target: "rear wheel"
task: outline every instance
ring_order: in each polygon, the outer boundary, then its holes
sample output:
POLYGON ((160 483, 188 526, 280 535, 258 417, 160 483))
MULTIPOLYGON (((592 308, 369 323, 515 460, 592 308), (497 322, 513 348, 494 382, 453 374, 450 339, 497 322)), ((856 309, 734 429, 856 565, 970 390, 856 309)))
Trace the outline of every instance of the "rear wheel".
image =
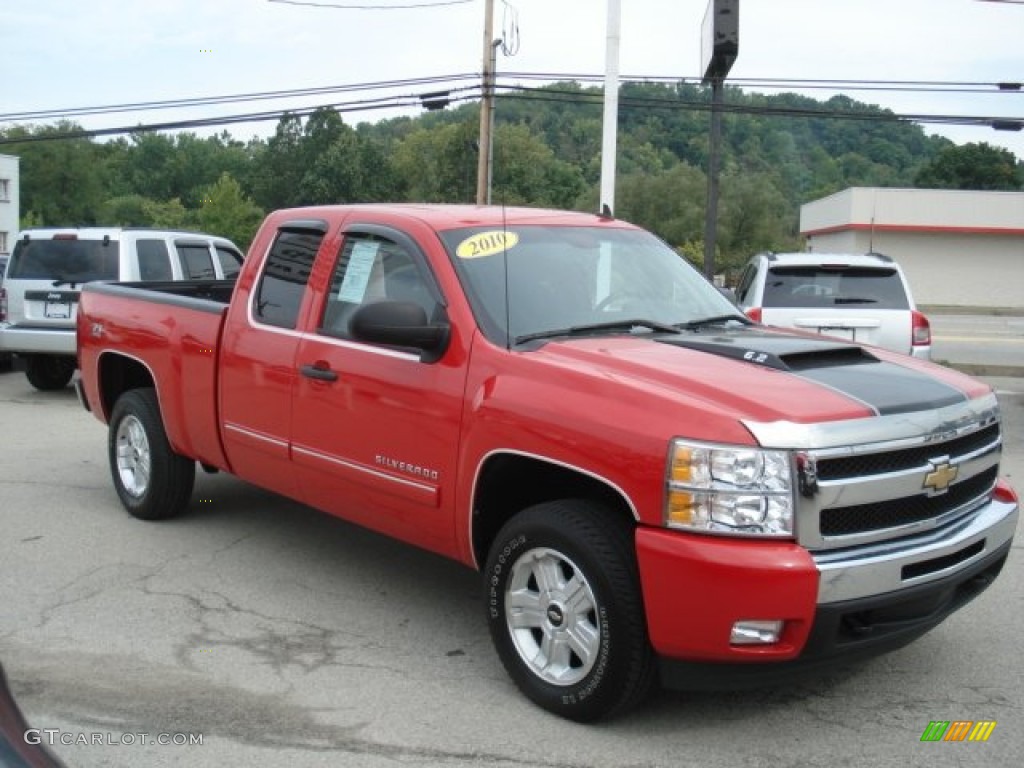
POLYGON ((129 390, 118 399, 113 409, 109 427, 108 454, 113 483, 123 505, 133 516, 148 520, 167 519, 183 511, 191 496, 194 483, 195 465, 194 461, 175 453, 168 442, 155 391, 151 388, 129 390))
POLYGON ((654 676, 654 658, 648 639, 633 545, 632 525, 603 506, 580 500, 561 500, 532 506, 510 520, 498 534, 487 561, 485 590, 489 625, 495 648, 508 672, 523 693, 542 708, 572 720, 586 722, 624 711, 640 701, 649 689, 654 676))
POLYGON ((72 378, 76 365, 74 358, 54 355, 31 355, 26 358, 26 376, 31 385, 41 391, 50 391, 64 389, 72 378))

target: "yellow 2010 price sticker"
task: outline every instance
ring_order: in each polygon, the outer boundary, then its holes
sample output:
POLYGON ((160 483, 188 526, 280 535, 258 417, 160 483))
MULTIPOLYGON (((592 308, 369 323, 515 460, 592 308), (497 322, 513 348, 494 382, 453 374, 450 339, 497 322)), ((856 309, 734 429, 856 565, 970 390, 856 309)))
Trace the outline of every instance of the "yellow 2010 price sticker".
POLYGON ((480 258, 493 255, 512 248, 518 243, 519 237, 516 233, 500 230, 478 233, 461 242, 456 249, 456 255, 462 259, 469 259, 480 258))

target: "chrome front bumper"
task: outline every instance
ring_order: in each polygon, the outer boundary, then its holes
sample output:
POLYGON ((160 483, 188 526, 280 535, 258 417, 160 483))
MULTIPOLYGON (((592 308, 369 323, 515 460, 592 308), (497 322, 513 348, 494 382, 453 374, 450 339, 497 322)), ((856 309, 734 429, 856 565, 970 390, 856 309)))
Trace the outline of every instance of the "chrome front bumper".
POLYGON ((915 536, 847 549, 812 553, 820 573, 818 605, 894 593, 947 578, 967 569, 1009 544, 1013 537, 1019 516, 1018 504, 993 499, 953 525, 915 536))

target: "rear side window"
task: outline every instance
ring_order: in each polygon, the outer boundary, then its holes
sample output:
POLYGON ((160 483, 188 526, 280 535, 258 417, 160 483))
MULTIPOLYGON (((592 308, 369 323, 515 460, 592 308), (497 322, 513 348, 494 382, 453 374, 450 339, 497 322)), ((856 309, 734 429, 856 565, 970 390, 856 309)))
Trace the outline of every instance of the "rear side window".
POLYGON ((114 241, 67 239, 26 239, 21 238, 15 245, 6 279, 34 279, 80 283, 96 280, 118 280, 118 242, 114 241))
POLYGON ((225 279, 233 279, 237 277, 240 272, 242 263, 242 256, 237 251, 219 246, 215 246, 215 250, 223 275, 225 279))
POLYGON ((893 268, 801 266, 780 266, 769 269, 766 278, 763 307, 794 307, 908 309, 909 303, 899 273, 893 268))
POLYGON ((254 316, 259 322, 285 328, 295 328, 302 299, 315 258, 324 235, 320 232, 281 230, 269 252, 255 295, 254 316))
POLYGON ((172 266, 167 246, 163 240, 155 239, 139 239, 136 245, 140 279, 144 281, 168 281, 173 279, 172 266))
POLYGON ((205 244, 183 244, 177 243, 176 247, 180 256, 186 279, 205 280, 215 280, 216 275, 209 249, 205 244))

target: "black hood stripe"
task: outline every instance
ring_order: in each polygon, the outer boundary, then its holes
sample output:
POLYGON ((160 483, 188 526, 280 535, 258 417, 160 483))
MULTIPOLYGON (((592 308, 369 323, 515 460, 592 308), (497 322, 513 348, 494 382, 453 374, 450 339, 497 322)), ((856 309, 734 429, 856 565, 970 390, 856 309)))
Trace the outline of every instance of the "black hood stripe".
POLYGON ((965 393, 925 374, 890 362, 878 361, 873 363, 844 367, 836 367, 805 370, 794 374, 834 390, 865 404, 873 409, 880 415, 886 415, 937 409, 968 400, 965 393))
POLYGON ((781 371, 806 379, 858 402, 880 415, 887 415, 936 409, 969 400, 965 393, 926 374, 897 364, 880 360, 863 347, 825 338, 812 338, 747 327, 665 337, 656 340, 663 343, 729 358, 749 364, 781 371))

